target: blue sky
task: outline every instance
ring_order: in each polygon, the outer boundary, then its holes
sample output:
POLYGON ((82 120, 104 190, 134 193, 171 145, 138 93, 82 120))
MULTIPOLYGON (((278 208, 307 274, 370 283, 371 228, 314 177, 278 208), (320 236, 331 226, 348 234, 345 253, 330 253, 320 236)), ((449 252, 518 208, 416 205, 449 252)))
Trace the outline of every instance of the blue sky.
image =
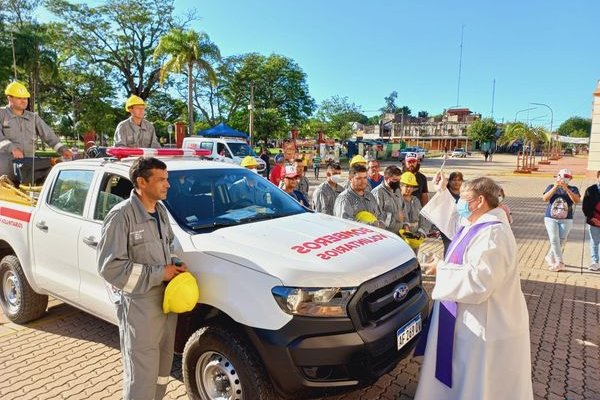
MULTIPOLYGON (((319 102, 334 95, 348 96, 350 100, 361 106, 366 115, 374 115, 384 103, 384 98, 395 89, 398 93, 397 105, 408 105, 415 115, 420 109, 436 115, 446 108, 456 106, 461 28, 464 24, 463 54, 459 104, 485 116, 491 115, 493 79, 496 81, 494 118, 499 121, 513 121, 517 111, 533 107, 530 102, 546 103, 553 109, 555 130, 564 119, 575 115, 590 118, 593 92, 600 77, 600 39, 595 28, 600 10, 600 1, 512 0, 468 0, 448 1, 419 0, 371 1, 311 0, 298 1, 278 0, 245 1, 241 0, 175 0, 177 14, 194 7, 201 18, 190 27, 209 34, 224 56, 250 52, 282 54, 295 60, 306 73, 311 95, 319 102)), ((550 127, 550 111, 543 106, 517 115, 520 120, 532 119, 531 124, 550 127)))

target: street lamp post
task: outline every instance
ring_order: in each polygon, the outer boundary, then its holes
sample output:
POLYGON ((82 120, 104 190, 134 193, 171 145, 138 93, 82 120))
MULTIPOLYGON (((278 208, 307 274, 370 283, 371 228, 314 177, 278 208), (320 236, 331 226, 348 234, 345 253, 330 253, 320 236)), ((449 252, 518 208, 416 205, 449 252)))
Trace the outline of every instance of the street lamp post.
POLYGON ((553 142, 552 144, 553 128, 553 111, 551 107, 549 105, 542 103, 531 102, 530 104, 539 106, 543 106, 549 109, 551 113, 550 130, 550 152, 552 152, 553 142))
POLYGON ((518 121, 517 120, 517 117, 519 113, 524 112, 530 111, 535 109, 535 107, 531 108, 529 108, 520 110, 515 113, 515 117, 514 122, 518 121))

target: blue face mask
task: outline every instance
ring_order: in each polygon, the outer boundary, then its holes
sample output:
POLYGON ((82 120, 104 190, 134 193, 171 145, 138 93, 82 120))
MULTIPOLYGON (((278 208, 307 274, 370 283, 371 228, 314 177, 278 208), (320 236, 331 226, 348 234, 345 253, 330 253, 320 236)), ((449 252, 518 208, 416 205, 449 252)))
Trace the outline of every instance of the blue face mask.
POLYGON ((461 198, 457 201, 456 206, 456 208, 458 213, 460 217, 467 219, 471 216, 472 212, 469 208, 469 203, 465 200, 461 198))

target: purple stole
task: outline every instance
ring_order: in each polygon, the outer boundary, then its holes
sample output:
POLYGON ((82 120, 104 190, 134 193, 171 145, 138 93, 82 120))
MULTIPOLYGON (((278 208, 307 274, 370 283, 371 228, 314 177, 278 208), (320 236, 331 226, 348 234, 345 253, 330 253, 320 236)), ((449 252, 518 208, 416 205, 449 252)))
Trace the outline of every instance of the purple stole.
MULTIPOLYGON (((448 301, 442 300, 439 305, 438 324, 438 333, 436 355, 436 363, 435 374, 436 378, 449 387, 452 388, 452 359, 454 340, 454 334, 457 311, 457 303, 453 301, 448 301)), ((465 236, 458 242, 453 249, 452 246, 459 238, 465 227, 463 225, 454 236, 452 240, 451 245, 452 251, 447 254, 445 261, 454 264, 462 265, 465 251, 467 247, 480 230, 486 227, 500 223, 499 221, 490 221, 473 226, 465 236)), ((414 355, 417 356, 424 355, 429 331, 429 322, 424 327, 420 340, 416 347, 414 355)))

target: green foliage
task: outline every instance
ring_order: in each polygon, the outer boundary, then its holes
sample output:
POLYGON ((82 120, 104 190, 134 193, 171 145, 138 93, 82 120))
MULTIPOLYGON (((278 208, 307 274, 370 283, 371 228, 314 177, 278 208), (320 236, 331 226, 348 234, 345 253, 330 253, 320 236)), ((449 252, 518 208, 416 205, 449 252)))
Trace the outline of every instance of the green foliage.
POLYGON ((76 57, 85 67, 92 69, 96 66, 109 66, 116 85, 123 88, 129 94, 135 94, 146 100, 156 90, 159 78, 159 69, 152 57, 152 51, 157 45, 160 37, 177 24, 173 16, 173 0, 156 0, 152 1, 136 0, 109 0, 95 8, 81 3, 72 3, 67 0, 47 0, 45 6, 58 18, 58 22, 54 24, 59 38, 56 45, 61 47, 62 51, 76 57))
POLYGON ((185 31, 179 28, 175 28, 170 31, 160 39, 159 43, 154 52, 154 59, 157 60, 164 56, 168 56, 161 68, 160 73, 160 80, 162 84, 170 72, 183 73, 187 76, 188 110, 188 120, 189 134, 192 134, 194 123, 194 105, 193 101, 194 85, 194 68, 205 71, 210 85, 215 86, 217 81, 216 74, 211 63, 220 59, 220 52, 217 46, 211 42, 207 34, 203 32, 199 33, 193 30, 185 31))
POLYGON ((481 143, 490 142, 495 140, 495 136, 497 129, 497 125, 491 118, 486 118, 475 121, 468 127, 467 134, 470 140, 477 141, 481 143))
POLYGON ((350 126, 352 122, 358 122, 364 124, 368 123, 368 117, 361 113, 360 107, 348 99, 348 97, 334 96, 322 102, 317 113, 317 118, 327 124, 326 131, 329 136, 343 140, 348 138, 353 133, 350 126))
POLYGON ((557 130, 560 135, 566 136, 581 137, 589 137, 591 133, 591 120, 589 119, 578 117, 572 117, 564 121, 557 130), (582 136, 575 136, 574 133, 578 131, 577 135, 582 135, 582 132, 586 133, 582 136))
POLYGON ((572 137, 585 138, 590 136, 590 131, 580 130, 575 130, 570 133, 571 138, 572 137))
POLYGON ((396 103, 396 102, 398 95, 397 91, 392 91, 389 96, 384 97, 385 105, 379 110, 383 113, 391 113, 395 112, 397 108, 396 103))
POLYGON ((425 118, 425 119, 429 117, 429 116, 428 112, 423 110, 424 111, 419 111, 417 116, 419 117, 417 118, 425 118))

